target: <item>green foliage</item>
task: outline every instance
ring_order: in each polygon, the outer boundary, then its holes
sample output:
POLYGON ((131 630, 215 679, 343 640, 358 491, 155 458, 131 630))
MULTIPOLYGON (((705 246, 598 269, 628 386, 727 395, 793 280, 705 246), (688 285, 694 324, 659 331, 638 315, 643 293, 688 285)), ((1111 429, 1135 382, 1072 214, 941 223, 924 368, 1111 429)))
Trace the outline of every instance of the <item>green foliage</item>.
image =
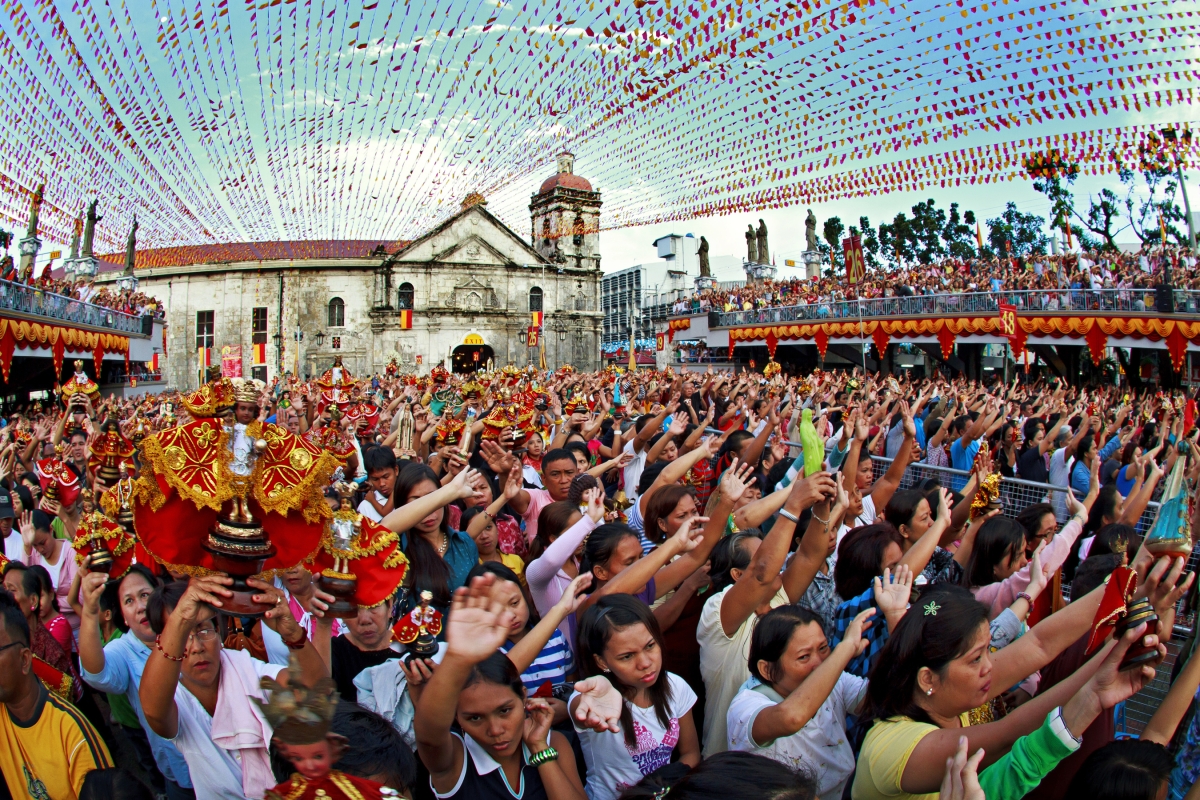
POLYGON ((964 259, 973 257, 977 255, 977 245, 974 226, 976 221, 973 211, 968 210, 960 216, 958 203, 952 203, 945 222, 941 231, 941 237, 947 253, 954 258, 964 259))
POLYGON ((822 231, 825 242, 828 243, 830 250, 830 263, 836 266, 837 258, 841 251, 841 240, 842 236, 845 231, 845 227, 839 217, 834 216, 829 218, 824 222, 822 231))
POLYGON ((1048 250, 1049 238, 1042 232, 1046 221, 1040 216, 1018 212, 1015 202, 1006 203, 1006 209, 1000 217, 987 220, 989 242, 993 251, 1002 257, 1008 254, 1005 247, 1006 241, 1011 243, 1011 256, 1043 254, 1048 250))

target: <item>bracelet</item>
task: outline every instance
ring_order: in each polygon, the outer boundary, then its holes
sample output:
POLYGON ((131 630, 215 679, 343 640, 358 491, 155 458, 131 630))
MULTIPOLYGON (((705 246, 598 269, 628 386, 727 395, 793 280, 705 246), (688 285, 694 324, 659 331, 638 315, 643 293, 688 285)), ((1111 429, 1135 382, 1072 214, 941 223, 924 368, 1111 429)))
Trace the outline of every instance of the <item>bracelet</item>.
POLYGON ((171 655, 164 650, 161 644, 161 634, 156 636, 155 643, 156 648, 164 657, 173 662, 182 662, 186 655, 181 655, 177 657, 171 655))
POLYGON ((537 767, 549 762, 557 759, 559 755, 558 751, 552 747, 548 747, 529 757, 528 763, 533 766, 537 767))
POLYGON ((794 514, 788 511, 784 508, 781 508, 779 512, 778 512, 780 516, 794 523, 798 524, 799 518, 794 514))
POLYGON ((1034 600, 1027 592, 1022 591, 1017 593, 1015 599, 1020 599, 1024 598, 1032 607, 1034 600))
POLYGON ((284 643, 289 650, 302 650, 308 643, 308 639, 307 634, 302 631, 301 637, 295 642, 290 642, 284 641, 284 643))

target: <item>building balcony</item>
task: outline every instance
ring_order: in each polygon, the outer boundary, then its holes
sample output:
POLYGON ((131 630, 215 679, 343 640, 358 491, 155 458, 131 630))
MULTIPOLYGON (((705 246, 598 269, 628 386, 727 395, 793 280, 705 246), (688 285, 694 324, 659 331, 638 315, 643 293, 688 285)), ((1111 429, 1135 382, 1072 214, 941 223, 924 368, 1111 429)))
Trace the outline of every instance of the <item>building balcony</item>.
POLYGON ((9 313, 35 321, 59 322, 74 326, 106 332, 113 332, 136 336, 149 335, 153 317, 147 317, 148 321, 144 322, 144 318, 39 289, 28 285, 0 280, 0 314, 9 313))

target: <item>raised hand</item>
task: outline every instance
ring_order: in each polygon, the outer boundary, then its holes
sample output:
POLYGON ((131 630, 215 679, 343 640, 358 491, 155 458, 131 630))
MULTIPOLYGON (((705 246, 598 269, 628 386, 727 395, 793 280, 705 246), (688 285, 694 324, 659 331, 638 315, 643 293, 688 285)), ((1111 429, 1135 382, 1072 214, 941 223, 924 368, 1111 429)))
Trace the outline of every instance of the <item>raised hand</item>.
POLYGON ((496 579, 493 574, 475 577, 468 586, 459 588, 454 595, 446 625, 447 658, 455 657, 473 664, 480 662, 496 651, 506 640, 514 615, 496 595, 496 579))
POLYGON ((855 616, 847 628, 843 642, 853 647, 855 656, 861 655, 869 645, 869 640, 863 638, 864 631, 874 625, 870 618, 875 615, 877 609, 867 608, 855 616))
POLYGON ((479 471, 472 468, 465 468, 458 473, 448 485, 454 487, 455 493, 458 499, 464 499, 475 495, 475 486, 476 480, 481 478, 479 471))
POLYGON ((598 486, 585 490, 581 498, 586 506, 586 513, 594 522, 598 524, 602 522, 605 510, 603 502, 603 492, 598 486))
POLYGON ((1050 579, 1048 565, 1043 565, 1041 560, 1042 554, 1047 545, 1047 541, 1043 539, 1031 555, 1029 566, 1029 582, 1026 592, 1035 600, 1047 586, 1050 579))
POLYGON ((598 732, 620 733, 620 719, 624 700, 607 679, 602 676, 593 676, 575 684, 574 688, 579 695, 574 713, 576 721, 582 726, 598 732))
POLYGON ((744 494, 752 482, 747 482, 747 478, 754 473, 754 465, 747 463, 739 463, 736 456, 721 478, 719 485, 719 490, 721 497, 735 504, 744 494))
MULTIPOLYGON (((791 486, 787 503, 798 505, 799 510, 804 510, 827 498, 834 496, 837 491, 836 483, 828 472, 823 471, 811 476, 806 476, 793 482, 791 486)), ((793 513, 797 513, 793 508, 793 513)))
POLYGON ((682 524, 677 532, 668 540, 676 545, 678 553, 687 553, 699 546, 703 538, 703 526, 709 521, 709 517, 693 516, 682 524))
POLYGON ((548 745, 549 732, 553 721, 554 712, 547 700, 540 698, 531 698, 525 701, 526 716, 523 737, 523 741, 532 753, 536 753, 547 749, 548 745))
POLYGON ((884 614, 895 613, 903 613, 907 608, 910 598, 914 578, 911 568, 904 564, 897 565, 893 579, 890 569, 885 569, 883 576, 874 578, 873 585, 873 593, 877 605, 884 614))
POLYGON ((561 611, 564 617, 576 611, 587 596, 584 592, 592 585, 593 579, 592 573, 588 571, 580 574, 572 580, 555 606, 557 610, 561 611))
POLYGON ((232 597, 232 591, 226 588, 233 584, 233 579, 227 576, 218 574, 205 577, 191 577, 187 588, 171 613, 172 617, 177 617, 190 626, 197 621, 201 607, 205 604, 219 608, 223 605, 222 598, 232 597))
POLYGON ((981 748, 968 758, 968 740, 966 736, 960 736, 956 755, 946 760, 946 770, 939 795, 939 800, 987 800, 978 778, 978 768, 986 752, 981 748))

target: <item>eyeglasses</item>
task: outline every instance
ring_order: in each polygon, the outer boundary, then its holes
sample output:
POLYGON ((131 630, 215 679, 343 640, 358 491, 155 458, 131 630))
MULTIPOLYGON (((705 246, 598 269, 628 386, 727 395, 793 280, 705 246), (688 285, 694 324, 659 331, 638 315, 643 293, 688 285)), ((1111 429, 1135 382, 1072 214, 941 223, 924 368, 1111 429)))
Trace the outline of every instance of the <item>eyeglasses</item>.
POLYGON ((199 628, 192 631, 189 635, 188 639, 189 645, 193 640, 199 643, 204 643, 210 641, 217 636, 217 630, 214 628, 199 628))
POLYGON ((2 653, 10 648, 19 646, 23 647, 27 646, 24 642, 16 641, 0 647, 0 653, 2 653))

